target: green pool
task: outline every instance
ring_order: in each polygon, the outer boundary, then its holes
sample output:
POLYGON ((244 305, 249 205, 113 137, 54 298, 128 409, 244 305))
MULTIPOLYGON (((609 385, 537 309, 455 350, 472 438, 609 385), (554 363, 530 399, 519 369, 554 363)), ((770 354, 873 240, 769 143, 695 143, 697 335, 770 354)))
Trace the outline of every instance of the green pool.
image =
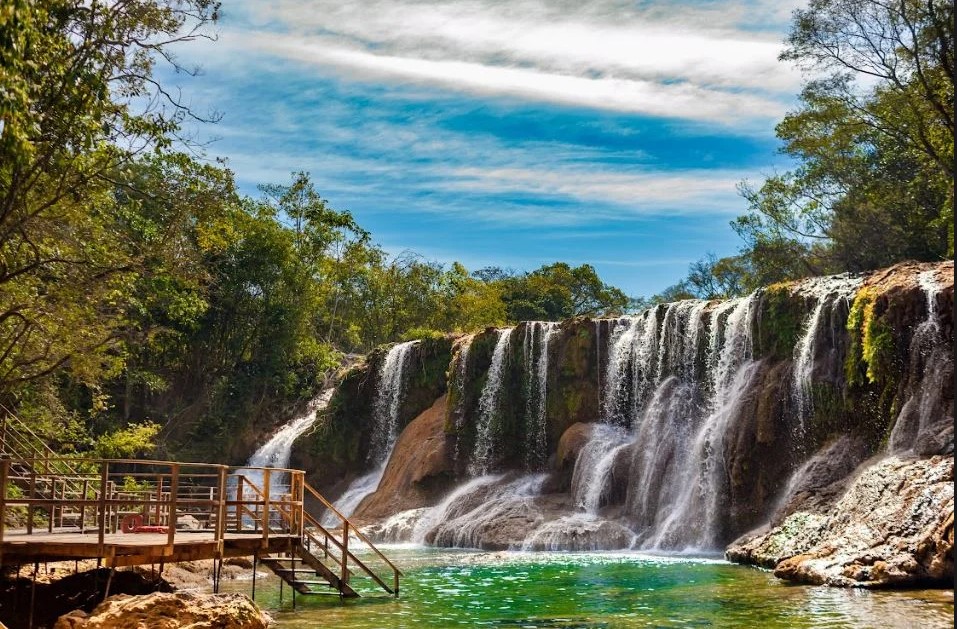
MULTIPOLYGON (((496 553, 415 548, 390 548, 387 553, 405 572, 401 598, 394 599, 367 589, 368 595, 360 599, 341 601, 335 596, 297 597, 295 610, 287 586, 280 604, 278 578, 258 579, 256 601, 274 615, 279 629, 323 627, 348 628, 403 628, 488 627, 502 628, 669 627, 876 627, 952 627, 954 610, 952 592, 931 590, 894 591, 860 591, 783 584, 765 571, 729 564, 721 560, 685 557, 660 557, 627 553, 496 553)), ((229 589, 249 593, 250 583, 234 582, 229 589)))

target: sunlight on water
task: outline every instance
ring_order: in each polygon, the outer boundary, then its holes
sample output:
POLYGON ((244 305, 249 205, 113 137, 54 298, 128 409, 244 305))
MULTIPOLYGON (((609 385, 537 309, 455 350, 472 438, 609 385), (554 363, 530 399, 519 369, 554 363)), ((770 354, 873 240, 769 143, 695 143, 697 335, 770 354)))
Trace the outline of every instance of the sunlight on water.
MULTIPOLYGON (((949 591, 883 592, 789 585, 778 581, 768 572, 727 563, 716 559, 625 553, 495 553, 395 546, 385 552, 405 571, 400 598, 396 600, 366 588, 362 599, 342 601, 332 596, 297 597, 297 608, 293 611, 288 586, 280 607, 277 578, 260 579, 256 601, 276 617, 278 629, 303 629, 324 626, 348 629, 473 627, 522 628, 737 627, 787 628, 848 627, 951 627, 953 618, 953 597, 949 591)), ((249 583, 233 582, 229 589, 249 593, 249 583)))

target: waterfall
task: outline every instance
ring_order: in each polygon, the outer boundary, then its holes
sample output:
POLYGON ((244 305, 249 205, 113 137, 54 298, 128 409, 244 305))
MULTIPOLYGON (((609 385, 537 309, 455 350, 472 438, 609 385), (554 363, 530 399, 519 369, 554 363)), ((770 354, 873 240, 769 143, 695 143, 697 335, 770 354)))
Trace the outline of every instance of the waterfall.
POLYGON ((588 441, 581 451, 574 466, 571 485, 573 504, 588 513, 596 514, 608 491, 611 472, 616 459, 621 450, 630 444, 629 433, 621 427, 605 424, 597 424, 592 427, 592 432, 588 441))
POLYGON ((704 312, 709 302, 698 300, 684 300, 649 309, 639 317, 615 320, 609 344, 602 397, 605 401, 602 416, 604 422, 627 426, 633 426, 655 391, 664 379, 673 372, 687 379, 694 379, 697 368, 698 349, 704 326, 704 312), (663 311, 663 317, 659 320, 659 311, 663 311))
POLYGON ((623 318, 612 322, 610 334, 603 393, 604 407, 602 415, 604 422, 627 426, 629 422, 627 407, 631 389, 630 370, 634 341, 642 323, 642 318, 623 318))
POLYGON ((482 546, 485 530, 499 526, 504 522, 515 519, 516 514, 520 514, 523 525, 520 538, 512 540, 511 546, 520 548, 526 534, 541 522, 528 522, 528 514, 533 513, 532 506, 547 478, 547 474, 530 474, 501 484, 502 476, 483 476, 465 485, 469 490, 456 492, 445 502, 441 512, 436 509, 439 524, 426 535, 434 545, 467 548, 478 548, 482 546))
POLYGON ((912 385, 909 397, 902 407, 895 422, 888 441, 888 451, 892 454, 920 453, 926 442, 939 440, 938 433, 946 437, 948 433, 947 427, 953 423, 942 396, 948 381, 953 381, 954 360, 951 348, 940 343, 941 329, 938 314, 938 296, 943 288, 937 280, 933 271, 922 271, 918 277, 918 284, 925 294, 927 317, 915 327, 909 348, 911 368, 914 376, 918 379, 916 386, 912 385))
POLYGON ((369 462, 378 465, 385 465, 397 439, 399 415, 404 392, 404 374, 406 365, 412 349, 419 341, 409 341, 395 345, 390 348, 380 369, 373 414, 375 424, 371 439, 371 445, 368 455, 369 462))
POLYGON ((804 282, 797 287, 797 293, 815 301, 815 307, 803 323, 802 335, 794 349, 792 379, 791 386, 798 426, 798 442, 806 433, 806 421, 813 411, 813 402, 811 386, 818 341, 821 335, 822 323, 826 319, 825 314, 832 313, 836 305, 840 303, 845 304, 852 299, 861 282, 860 278, 848 276, 837 276, 833 277, 815 278, 804 282))
POLYGON ((660 355, 671 363, 668 368, 658 369, 653 397, 642 408, 636 431, 631 481, 626 506, 639 525, 639 545, 648 548, 673 548, 678 546, 709 547, 715 543, 722 499, 725 495, 724 436, 737 415, 739 400, 750 385, 756 370, 751 358, 753 352, 751 336, 757 298, 756 294, 724 303, 710 312, 710 334, 707 361, 707 396, 696 383, 695 366, 704 324, 702 320, 706 307, 699 302, 681 302, 669 305, 673 313, 666 312, 665 319, 675 322, 663 327, 661 345, 687 343, 685 347, 673 347, 660 355))
MULTIPOLYGON (((421 494, 380 528, 384 537, 445 546, 578 550, 620 548, 661 551, 714 551, 743 528, 757 523, 755 509, 776 512, 834 474, 846 477, 869 452, 869 442, 860 435, 833 441, 834 431, 815 431, 814 439, 828 437, 826 451, 811 453, 806 427, 817 414, 843 411, 823 407, 817 386, 832 387, 837 394, 856 395, 844 376, 849 304, 863 282, 861 275, 810 279, 729 300, 687 300, 654 306, 635 315, 591 321, 591 327, 569 326, 566 334, 559 323, 530 322, 481 334, 478 354, 464 337, 448 376, 451 390, 465 392, 450 411, 447 426, 474 439, 452 458, 465 477, 435 505, 423 507, 421 494), (564 430, 560 444, 548 443, 549 430, 564 430), (550 453, 555 453, 555 467, 542 474, 550 453), (746 457, 769 455, 782 458, 755 462, 746 457)), ((951 441, 948 383, 954 369, 946 339, 950 332, 942 294, 941 270, 914 273, 923 294, 904 302, 907 312, 918 311, 904 371, 898 385, 901 406, 888 440, 889 453, 925 455, 943 452, 951 441), (919 308, 926 298, 926 318, 919 308)), ((377 414, 383 443, 394 444, 396 419, 389 414, 400 405, 401 385, 403 360, 390 359, 392 379, 383 376, 375 407, 391 411, 377 414)), ((381 482, 382 466, 355 482, 341 502, 356 505, 381 482)))
POLYGON ((460 447, 462 431, 464 427, 465 413, 463 407, 464 394, 466 386, 466 380, 468 372, 468 362, 473 336, 467 336, 460 341, 458 354, 456 358, 455 367, 455 386, 459 395, 459 401, 457 406, 454 410, 454 424, 456 437, 454 447, 454 453, 453 460, 458 461, 460 456, 460 447))
POLYGON ((499 410, 498 405, 505 371, 504 366, 506 358, 510 345, 510 339, 513 328, 497 329, 497 339, 486 381, 479 400, 479 415, 476 430, 475 446, 469 468, 472 476, 479 476, 487 474, 494 461, 495 439, 493 432, 495 420, 499 410))
POLYGON ((525 419, 527 428, 526 445, 526 468, 531 469, 541 469, 547 458, 547 438, 546 421, 547 401, 548 355, 550 342, 560 324, 549 322, 531 322, 526 325, 523 347, 525 363, 526 387, 526 410, 525 419))
MULTIPOLYGON (((336 507, 345 517, 353 514, 364 498, 376 490, 381 480, 398 436, 399 416, 404 393, 405 382, 404 378, 406 366, 412 350, 419 342, 414 340, 394 345, 388 351, 379 370, 378 385, 373 407, 373 417, 374 423, 367 460, 373 467, 371 471, 354 480, 336 502, 336 507)), ((328 513, 323 519, 323 525, 333 525, 337 523, 337 518, 328 513)))
MULTIPOLYGON (((315 423, 319 412, 326 408, 334 391, 334 387, 326 387, 307 406, 306 412, 301 416, 293 419, 282 427, 264 444, 257 449, 249 458, 246 465, 252 468, 288 468, 290 460, 292 447, 295 441, 315 423)), ((284 473, 272 473, 270 477, 270 491, 274 493, 280 493, 288 489, 288 475, 284 473)), ((262 474, 257 470, 244 470, 244 475, 261 488, 263 481, 262 474)))
POLYGON ((462 506, 469 504, 469 497, 499 481, 504 475, 485 475, 471 479, 453 490, 438 504, 430 509, 419 519, 412 532, 411 542, 426 544, 428 535, 442 523, 462 515, 462 506))

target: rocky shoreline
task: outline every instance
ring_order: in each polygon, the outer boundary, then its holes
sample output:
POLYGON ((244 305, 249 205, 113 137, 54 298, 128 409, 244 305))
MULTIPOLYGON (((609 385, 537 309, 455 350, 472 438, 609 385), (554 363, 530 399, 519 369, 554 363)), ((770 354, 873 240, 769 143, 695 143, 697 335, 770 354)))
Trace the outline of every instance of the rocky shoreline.
MULTIPOLYGON (((32 627, 53 627, 57 629, 122 629, 144 627, 167 629, 182 627, 229 629, 265 629, 272 620, 244 594, 211 594, 213 561, 205 560, 168 564, 160 571, 144 566, 117 570, 110 580, 110 597, 104 598, 109 569, 96 567, 96 561, 42 563, 36 575, 36 588, 34 593, 32 568, 0 578, 0 625, 13 629, 27 629, 31 624, 30 601, 33 596, 32 627)), ((252 564, 243 557, 224 561, 220 578, 239 581, 251 579, 252 564)))

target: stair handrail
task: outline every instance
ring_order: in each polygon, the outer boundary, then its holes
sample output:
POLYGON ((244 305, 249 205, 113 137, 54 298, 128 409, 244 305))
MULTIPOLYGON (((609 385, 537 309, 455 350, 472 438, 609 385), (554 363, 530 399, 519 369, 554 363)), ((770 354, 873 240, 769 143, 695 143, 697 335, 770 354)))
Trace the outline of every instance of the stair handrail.
POLYGON ((399 576, 404 576, 404 573, 396 566, 369 540, 367 536, 316 490, 308 483, 304 483, 305 489, 317 499, 328 509, 338 517, 343 523, 348 525, 352 532, 362 541, 399 576))
MULTIPOLYGON (((335 547, 342 552, 344 549, 349 559, 361 569, 387 592, 391 594, 396 594, 396 587, 391 588, 369 567, 350 550, 346 549, 340 540, 339 540, 315 518, 310 514, 306 513, 306 520, 314 525, 328 540, 332 541, 335 547)), ((379 554, 393 568, 395 577, 404 576, 402 572, 392 564, 379 553, 379 554)), ((343 562, 332 553, 327 556, 334 561, 341 567, 343 562)), ((304 534, 317 542, 321 541, 307 529, 304 534)), ((378 549, 369 544, 372 549, 378 552, 378 549)), ((349 530, 358 531, 358 529, 351 528, 351 524, 349 530)), ((395 578, 394 583, 398 580, 395 578)))
MULTIPOLYGON (((0 403, 0 410, 3 414, 2 423, 0 430, 0 445, 5 447, 12 437, 14 444, 26 451, 16 451, 9 453, 22 460, 34 459, 46 461, 55 461, 63 465, 65 469, 55 470, 57 476, 64 477, 80 477, 83 473, 63 459, 63 455, 53 450, 45 441, 11 410, 6 406, 0 403), (27 439, 20 433, 26 433, 32 440, 27 439)), ((47 476, 52 474, 51 469, 46 469, 47 476)))

